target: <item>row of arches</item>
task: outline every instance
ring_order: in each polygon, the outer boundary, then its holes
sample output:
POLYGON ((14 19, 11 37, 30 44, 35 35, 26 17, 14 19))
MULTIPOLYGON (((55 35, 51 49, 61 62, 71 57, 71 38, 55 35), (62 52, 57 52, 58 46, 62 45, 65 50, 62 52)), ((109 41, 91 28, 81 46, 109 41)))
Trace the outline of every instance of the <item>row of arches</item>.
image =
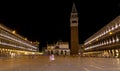
POLYGON ((116 58, 120 58, 120 49, 110 49, 108 50, 96 51, 91 52, 87 52, 82 55, 86 56, 99 57, 103 57, 112 58, 110 57, 116 58))
POLYGON ((99 38, 107 34, 108 33, 109 33, 111 34, 111 30, 112 31, 116 30, 120 28, 120 23, 118 22, 119 23, 114 23, 113 25, 108 27, 108 25, 105 30, 95 37, 89 41, 84 44, 86 45, 91 42, 97 39, 98 38, 99 38))
POLYGON ((97 42, 94 44, 93 44, 90 46, 84 49, 87 50, 93 48, 95 48, 107 45, 111 45, 112 43, 115 44, 113 43, 118 43, 120 40, 117 35, 115 36, 114 36, 110 38, 108 38, 104 40, 97 42))
POLYGON ((49 55, 51 54, 60 55, 70 55, 70 50, 48 50, 45 52, 49 55))

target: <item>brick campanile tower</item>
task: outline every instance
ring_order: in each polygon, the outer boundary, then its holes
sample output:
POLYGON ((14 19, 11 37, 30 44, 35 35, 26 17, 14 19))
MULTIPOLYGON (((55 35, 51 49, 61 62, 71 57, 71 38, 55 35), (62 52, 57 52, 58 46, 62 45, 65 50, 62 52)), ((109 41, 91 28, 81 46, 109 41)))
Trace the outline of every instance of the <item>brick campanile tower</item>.
POLYGON ((70 32, 71 36, 70 43, 71 51, 71 55, 75 55, 78 54, 79 48, 79 44, 78 31, 78 15, 74 2, 73 4, 72 11, 71 11, 70 24, 71 34, 70 32))

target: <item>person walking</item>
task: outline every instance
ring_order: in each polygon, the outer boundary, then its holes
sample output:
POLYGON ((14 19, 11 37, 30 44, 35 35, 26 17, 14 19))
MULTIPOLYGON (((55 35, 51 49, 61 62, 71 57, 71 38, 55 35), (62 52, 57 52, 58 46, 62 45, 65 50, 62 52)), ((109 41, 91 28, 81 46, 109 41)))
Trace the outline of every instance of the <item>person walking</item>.
POLYGON ((53 53, 52 55, 50 55, 49 59, 50 57, 50 61, 54 61, 55 59, 55 57, 53 53))

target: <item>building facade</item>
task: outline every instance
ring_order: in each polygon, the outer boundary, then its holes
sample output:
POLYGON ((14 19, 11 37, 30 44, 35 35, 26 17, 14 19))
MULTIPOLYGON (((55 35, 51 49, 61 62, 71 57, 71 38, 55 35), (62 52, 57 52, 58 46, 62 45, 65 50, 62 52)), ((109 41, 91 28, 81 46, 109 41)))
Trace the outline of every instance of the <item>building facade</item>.
POLYGON ((47 50, 46 48, 45 53, 49 54, 48 55, 52 54, 59 55, 70 55, 69 43, 67 42, 58 42, 55 44, 51 44, 47 45, 47 50))
POLYGON ((90 37, 86 40, 85 39, 84 48, 85 46, 84 50, 84 52, 85 50, 84 55, 88 56, 92 56, 107 57, 120 57, 120 16, 116 17, 113 21, 110 22, 102 28, 97 32, 90 37))
POLYGON ((0 56, 12 56, 21 55, 25 55, 34 54, 39 51, 38 46, 39 48, 39 42, 33 42, 28 40, 15 32, 15 30, 11 30, 11 29, 1 24, 0 25, 0 56))
POLYGON ((70 31, 71 36, 70 41, 71 55, 76 54, 78 54, 79 50, 79 43, 78 30, 78 14, 74 3, 73 5, 70 19, 70 25, 71 33, 70 31))

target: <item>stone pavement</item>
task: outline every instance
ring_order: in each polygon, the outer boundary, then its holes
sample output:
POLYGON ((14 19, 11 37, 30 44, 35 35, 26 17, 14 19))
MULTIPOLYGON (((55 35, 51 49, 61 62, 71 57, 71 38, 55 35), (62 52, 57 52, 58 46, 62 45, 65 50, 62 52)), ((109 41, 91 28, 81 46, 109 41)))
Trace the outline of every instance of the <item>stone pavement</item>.
POLYGON ((55 56, 55 61, 51 61, 49 60, 49 56, 32 56, 34 57, 29 56, 31 57, 27 57, 11 58, 1 58, 0 61, 0 71, 120 71, 120 59, 118 58, 93 58, 87 57, 71 56, 65 56, 67 57, 61 56, 55 56))

